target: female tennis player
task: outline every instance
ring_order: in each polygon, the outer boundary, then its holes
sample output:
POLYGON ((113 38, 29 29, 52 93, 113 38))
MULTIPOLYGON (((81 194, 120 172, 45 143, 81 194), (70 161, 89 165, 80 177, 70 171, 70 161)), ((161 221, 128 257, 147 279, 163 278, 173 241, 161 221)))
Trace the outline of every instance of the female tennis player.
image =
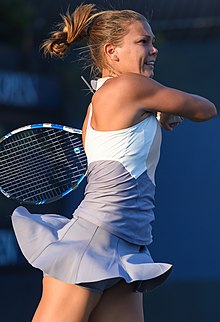
MULTIPOLYGON (((161 125, 168 130, 172 130, 170 123, 171 115, 178 115, 193 121, 207 121, 216 115, 216 107, 205 98, 167 87, 153 80, 154 66, 157 56, 157 50, 154 46, 155 37, 146 18, 137 12, 126 10, 97 11, 93 4, 80 5, 72 14, 68 13, 64 16, 59 30, 52 33, 50 38, 43 44, 44 51, 52 56, 63 57, 72 44, 83 39, 87 40, 93 63, 102 76, 95 84, 96 91, 89 106, 83 127, 83 141, 88 160, 88 182, 83 200, 70 219, 57 215, 32 215, 23 207, 18 207, 13 214, 13 223, 17 238, 24 255, 33 266, 41 269, 44 273, 42 298, 32 320, 36 322, 144 322, 142 301, 143 292, 150 290, 164 281, 170 272, 173 265, 153 262, 147 247, 152 241, 151 223, 154 219, 154 196, 155 186, 154 175, 159 156, 161 137, 161 125), (159 123, 156 117, 157 112, 161 113, 159 123)), ((168 70, 173 67, 171 61, 168 70)))

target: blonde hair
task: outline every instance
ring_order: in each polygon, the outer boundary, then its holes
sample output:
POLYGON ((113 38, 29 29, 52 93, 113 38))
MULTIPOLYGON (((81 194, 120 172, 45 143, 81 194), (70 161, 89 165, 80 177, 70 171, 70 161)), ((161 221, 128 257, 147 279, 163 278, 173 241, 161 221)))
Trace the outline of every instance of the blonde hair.
POLYGON ((86 38, 88 45, 90 54, 93 64, 100 73, 103 67, 107 67, 107 63, 105 59, 103 50, 104 44, 109 43, 116 45, 120 45, 124 37, 129 31, 129 25, 135 21, 148 21, 145 17, 139 13, 131 10, 113 10, 99 11, 96 9, 94 4, 79 5, 72 14, 68 10, 66 15, 61 15, 63 21, 59 26, 59 30, 52 32, 50 38, 43 42, 41 48, 43 49, 44 53, 53 56, 63 57, 66 53, 72 43, 76 43, 86 38))

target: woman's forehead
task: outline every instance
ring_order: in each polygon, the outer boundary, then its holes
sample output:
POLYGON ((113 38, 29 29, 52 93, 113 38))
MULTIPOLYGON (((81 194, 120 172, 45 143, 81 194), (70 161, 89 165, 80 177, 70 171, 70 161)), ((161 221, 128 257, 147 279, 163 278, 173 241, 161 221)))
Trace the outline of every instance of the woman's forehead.
POLYGON ((155 38, 155 36, 153 33, 151 28, 149 24, 146 19, 146 21, 136 21, 132 22, 129 26, 129 31, 127 35, 125 37, 144 37, 144 36, 147 37, 155 38))
POLYGON ((154 38, 154 35, 152 31, 151 27, 147 21, 147 20, 145 21, 134 21, 136 22, 132 23, 132 27, 131 29, 138 33, 142 34, 143 36, 145 35, 149 36, 153 36, 154 38))

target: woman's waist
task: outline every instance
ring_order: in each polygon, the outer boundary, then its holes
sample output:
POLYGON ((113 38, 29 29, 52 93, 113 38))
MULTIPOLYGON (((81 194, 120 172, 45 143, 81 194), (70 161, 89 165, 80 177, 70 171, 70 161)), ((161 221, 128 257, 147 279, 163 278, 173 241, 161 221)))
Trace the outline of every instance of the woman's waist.
POLYGON ((88 203, 84 200, 75 211, 74 215, 85 219, 101 227, 111 233, 115 235, 132 243, 139 245, 146 245, 151 243, 152 239, 151 230, 152 232, 151 222, 154 221, 154 215, 153 208, 144 211, 136 208, 137 207, 124 208, 126 207, 115 207, 106 204, 101 207, 97 207, 97 204, 92 203, 88 203))

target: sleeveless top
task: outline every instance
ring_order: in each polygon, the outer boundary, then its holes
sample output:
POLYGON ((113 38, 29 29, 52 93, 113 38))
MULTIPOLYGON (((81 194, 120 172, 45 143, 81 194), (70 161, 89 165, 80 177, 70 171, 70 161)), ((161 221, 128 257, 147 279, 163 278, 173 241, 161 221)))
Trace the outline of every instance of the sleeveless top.
MULTIPOLYGON (((85 197, 77 209, 74 214, 102 227, 110 233, 137 245, 147 245, 152 242, 151 223, 154 219, 154 212, 153 214, 155 186, 154 176, 160 153, 161 137, 161 130, 157 120, 154 114, 152 114, 137 124, 125 129, 110 131, 98 131, 93 129, 91 125, 92 109, 91 103, 85 142, 85 149, 88 160, 88 173, 87 178, 88 182, 85 191, 85 197)), ((98 90, 108 78, 102 78, 97 81, 97 88, 98 90)))

